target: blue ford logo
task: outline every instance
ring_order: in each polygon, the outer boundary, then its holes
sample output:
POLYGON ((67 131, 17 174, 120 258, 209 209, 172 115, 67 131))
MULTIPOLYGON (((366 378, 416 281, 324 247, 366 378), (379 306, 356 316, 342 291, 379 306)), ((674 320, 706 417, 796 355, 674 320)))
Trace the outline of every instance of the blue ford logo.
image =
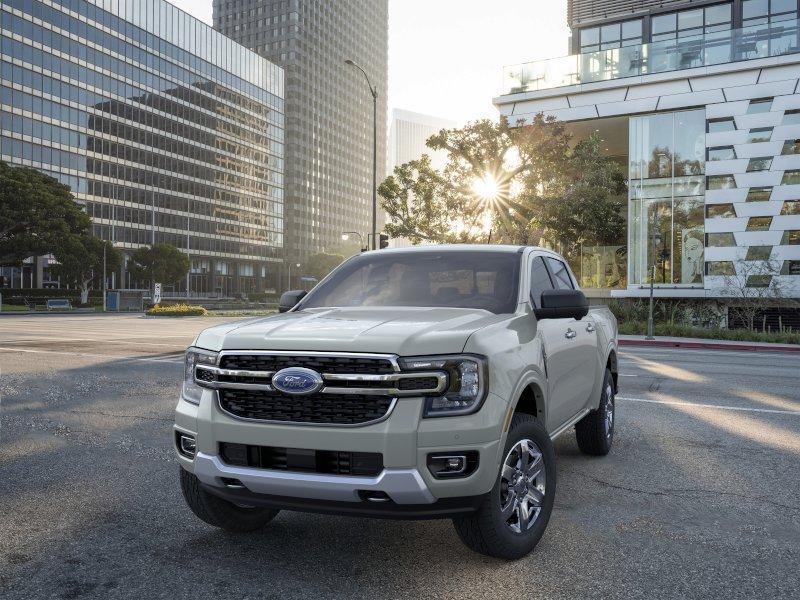
POLYGON ((300 367, 290 367, 278 371, 272 378, 272 386, 279 391, 290 394, 311 394, 319 390, 324 384, 323 380, 320 374, 313 370, 300 367))

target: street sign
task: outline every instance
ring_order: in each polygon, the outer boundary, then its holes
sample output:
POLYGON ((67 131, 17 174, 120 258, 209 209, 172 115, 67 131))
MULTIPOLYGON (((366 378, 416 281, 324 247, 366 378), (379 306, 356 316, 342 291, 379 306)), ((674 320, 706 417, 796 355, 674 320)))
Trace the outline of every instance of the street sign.
POLYGON ((160 283, 155 283, 154 286, 153 303, 158 305, 161 301, 162 289, 162 284, 160 283))

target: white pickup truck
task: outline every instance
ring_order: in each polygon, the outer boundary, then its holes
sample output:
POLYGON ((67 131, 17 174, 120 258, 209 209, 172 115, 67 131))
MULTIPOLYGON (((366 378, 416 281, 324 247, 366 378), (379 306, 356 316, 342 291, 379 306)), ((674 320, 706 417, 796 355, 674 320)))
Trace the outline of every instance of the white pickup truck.
POLYGON ((281 299, 281 315, 220 325, 203 331, 186 353, 185 379, 176 411, 174 438, 181 469, 181 489, 190 508, 203 521, 227 530, 246 531, 264 527, 281 509, 385 518, 452 518, 462 542, 477 552, 508 559, 521 558, 535 547, 547 524, 555 497, 556 465, 552 440, 574 427, 580 449, 590 455, 605 455, 611 447, 614 431, 614 399, 617 388, 617 324, 606 308, 590 308, 566 262, 558 254, 536 247, 453 245, 367 252, 345 261, 310 292, 286 292, 281 299))

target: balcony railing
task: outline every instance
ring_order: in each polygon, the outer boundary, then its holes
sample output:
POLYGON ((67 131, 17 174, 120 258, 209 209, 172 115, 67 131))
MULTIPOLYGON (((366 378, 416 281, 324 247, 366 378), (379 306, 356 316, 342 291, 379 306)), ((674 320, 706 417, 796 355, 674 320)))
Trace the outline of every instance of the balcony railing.
POLYGON ((791 54, 800 53, 800 20, 788 20, 778 22, 649 43, 531 62, 504 68, 504 94, 512 94, 629 77, 791 54))

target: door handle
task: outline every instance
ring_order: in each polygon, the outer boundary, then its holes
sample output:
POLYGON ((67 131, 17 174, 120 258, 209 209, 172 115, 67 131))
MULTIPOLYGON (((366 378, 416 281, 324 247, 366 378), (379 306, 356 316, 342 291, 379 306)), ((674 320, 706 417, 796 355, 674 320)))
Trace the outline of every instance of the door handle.
POLYGON ((576 333, 573 329, 569 328, 568 328, 565 334, 565 338, 570 339, 571 339, 575 338, 577 334, 576 333))
POLYGON ((596 329, 593 323, 592 324, 591 322, 587 324, 586 331, 590 333, 594 332, 596 329))

